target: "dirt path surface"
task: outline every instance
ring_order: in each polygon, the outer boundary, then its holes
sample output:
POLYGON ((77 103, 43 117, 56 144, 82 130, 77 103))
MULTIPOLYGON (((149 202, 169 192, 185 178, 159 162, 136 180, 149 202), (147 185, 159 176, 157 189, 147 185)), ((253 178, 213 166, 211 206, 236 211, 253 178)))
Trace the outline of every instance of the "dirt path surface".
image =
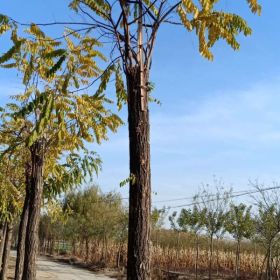
POLYGON ((94 274, 88 271, 81 269, 73 267, 69 265, 51 261, 49 259, 42 257, 40 257, 38 262, 37 263, 38 267, 37 274, 37 279, 41 280, 45 279, 52 280, 106 280, 113 279, 102 275, 94 274))
MULTIPOLYGON (((117 278, 108 277, 101 274, 96 274, 86 270, 73 267, 73 266, 53 261, 45 257, 39 257, 37 264, 37 279, 40 280, 112 280, 117 278)), ((15 258, 14 254, 13 254, 11 263, 10 268, 10 275, 9 279, 14 279, 10 276, 13 274, 15 258)))

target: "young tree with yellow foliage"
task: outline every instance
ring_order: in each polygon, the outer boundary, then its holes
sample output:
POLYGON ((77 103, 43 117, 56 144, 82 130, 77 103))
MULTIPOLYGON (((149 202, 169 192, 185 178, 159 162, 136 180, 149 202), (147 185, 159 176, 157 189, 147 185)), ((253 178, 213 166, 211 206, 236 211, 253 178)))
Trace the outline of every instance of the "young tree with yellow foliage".
MULTIPOLYGON (((21 217, 19 226, 15 279, 20 280, 22 276, 25 250, 25 243, 29 209, 31 180, 30 153, 24 142, 10 151, 6 148, 21 140, 19 138, 23 130, 17 131, 21 127, 20 122, 13 120, 7 121, 3 116, 2 121, 0 135, 0 145, 2 149, 2 163, 5 163, 6 169, 1 171, 1 178, 6 178, 6 183, 2 183, 0 191, 1 195, 1 212, 9 213, 6 208, 16 200, 14 188, 9 187, 7 184, 11 179, 14 185, 20 183, 21 188, 17 187, 17 197, 20 197, 20 203, 17 203, 19 211, 15 217, 21 212, 21 217), (16 163, 12 165, 6 163, 7 159, 16 159, 16 163), (8 166, 11 170, 8 177, 5 173, 8 166)), ((93 172, 98 172, 101 162, 100 158, 95 154, 84 149, 83 154, 71 153, 61 158, 57 158, 53 157, 54 151, 57 147, 50 147, 47 153, 43 182, 43 189, 44 207, 48 206, 49 202, 56 198, 59 194, 78 186, 85 182, 88 175, 92 176, 93 172)), ((3 252, 7 255, 6 260, 8 260, 8 254, 5 252, 11 247, 7 246, 3 252)), ((25 134, 20 137, 26 137, 29 135, 25 134)), ((2 218, 5 223, 7 219, 2 218)))
POLYGON ((23 157, 16 155, 10 156, 4 155, 6 156, 1 157, 0 168, 0 195, 1 199, 0 204, 0 223, 2 226, 2 236, 0 242, 0 280, 7 280, 8 265, 11 243, 12 233, 15 222, 21 210, 24 199, 24 167, 22 164, 23 157))
POLYGON ((98 92, 93 96, 73 90, 88 83, 89 78, 96 77, 103 73, 94 60, 106 58, 94 47, 100 46, 97 41, 88 37, 79 39, 78 34, 73 33, 74 39, 79 41, 77 46, 70 37, 66 37, 67 50, 62 48, 60 44, 44 34, 35 24, 26 30, 29 38, 18 37, 16 28, 12 30, 11 36, 14 46, 0 58, 0 62, 4 68, 15 68, 23 74, 24 93, 15 96, 16 102, 8 105, 8 110, 3 113, 6 119, 6 123, 16 123, 18 134, 3 153, 7 154, 12 152, 19 147, 24 147, 29 151, 31 162, 30 185, 27 193, 28 207, 24 208, 23 218, 27 215, 25 245, 24 265, 21 280, 36 279, 35 263, 38 246, 38 229, 44 184, 48 178, 46 187, 55 192, 52 186, 58 186, 62 188, 78 183, 81 178, 81 171, 97 170, 100 162, 94 154, 88 153, 85 144, 89 142, 102 143, 100 142, 107 139, 108 130, 115 132, 122 121, 105 106, 111 102, 98 92), (66 175, 70 170, 57 164, 66 153, 70 153, 66 165, 80 157, 76 153, 84 153, 84 160, 76 168, 71 176, 66 175), (47 175, 52 174, 53 181, 47 175))

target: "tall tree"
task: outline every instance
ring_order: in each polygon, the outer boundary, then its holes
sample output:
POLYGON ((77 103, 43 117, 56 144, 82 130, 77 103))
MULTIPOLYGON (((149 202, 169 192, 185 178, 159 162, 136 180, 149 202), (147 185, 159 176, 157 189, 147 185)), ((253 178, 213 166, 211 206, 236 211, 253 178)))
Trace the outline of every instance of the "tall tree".
MULTIPOLYGON (((19 37, 16 30, 12 31, 11 38, 14 44, 10 50, 0 57, 1 67, 15 68, 23 74, 24 93, 15 96, 17 103, 11 104, 8 111, 4 113, 9 122, 15 121, 21 124, 19 137, 7 149, 4 153, 11 152, 17 147, 24 145, 29 150, 31 161, 31 171, 29 193, 27 226, 25 240, 25 253, 22 280, 33 280, 36 276, 35 264, 38 247, 38 229, 44 182, 47 168, 50 173, 57 171, 54 163, 60 159, 64 152, 72 153, 86 151, 85 142, 92 142, 101 143, 102 140, 106 140, 108 131, 116 131, 117 127, 123 122, 105 106, 111 102, 98 92, 93 96, 81 93, 72 89, 88 83, 88 79, 97 76, 102 72, 96 63, 95 59, 106 59, 99 51, 94 49, 99 43, 95 40, 88 37, 79 39, 78 34, 72 33, 73 37, 80 42, 76 46, 70 36, 66 37, 67 50, 60 48, 60 44, 44 34, 34 23, 26 31, 29 35, 28 39, 19 37), (27 131, 26 137, 22 137, 22 131, 27 131)), ((106 82, 101 85, 106 86, 106 82)))
MULTIPOLYGON (((256 184, 255 187, 259 191, 259 195, 256 199, 258 208, 258 215, 256 218, 256 232, 257 236, 256 239, 265 250, 266 253, 264 259, 264 263, 266 263, 265 276, 266 280, 273 280, 273 253, 276 247, 279 243, 280 225, 280 196, 279 192, 275 189, 272 191, 263 191, 263 186, 256 184)), ((262 278, 262 272, 260 276, 262 278)))
POLYGON ((255 232, 255 224, 251 214, 251 207, 252 206, 248 207, 242 203, 238 205, 231 204, 230 209, 228 213, 227 218, 225 225, 226 230, 233 236, 236 241, 236 251, 235 274, 235 280, 239 279, 240 256, 240 246, 242 239, 246 238, 247 239, 251 238, 255 232))
POLYGON ((177 222, 181 230, 185 232, 189 232, 193 234, 194 234, 195 238, 196 249, 195 266, 195 274, 196 280, 198 279, 198 268, 199 248, 199 235, 204 225, 204 218, 197 205, 193 205, 195 206, 191 209, 182 209, 178 219, 177 222))
POLYGON ((22 121, 16 121, 13 119, 7 118, 7 113, 5 112, 14 106, 12 104, 8 104, 6 109, 2 108, 1 119, 1 125, 0 142, 2 150, 1 153, 1 157, 2 159, 6 157, 12 158, 16 157, 22 159, 17 162, 17 166, 21 168, 22 182, 23 186, 26 186, 22 190, 22 199, 24 200, 20 221, 18 239, 17 257, 16 266, 16 274, 15 278, 19 280, 21 279, 17 276, 22 274, 21 267, 23 264, 24 245, 26 229, 28 219, 29 199, 29 191, 31 183, 31 167, 30 162, 31 160, 29 150, 23 145, 18 145, 19 139, 22 139, 26 137, 28 132, 23 125, 22 121))
MULTIPOLYGON (((121 62, 116 73, 116 83, 122 94, 124 87, 120 78, 122 70, 126 79, 129 131, 130 181, 128 253, 127 276, 128 280, 143 279, 150 279, 150 232, 151 192, 150 145, 149 101, 150 83, 149 79, 154 47, 158 32, 163 23, 179 24, 169 18, 176 12, 182 25, 189 31, 194 30, 198 37, 200 54, 210 60, 214 59, 211 49, 219 39, 223 39, 235 50, 240 49, 236 38, 241 32, 246 36, 251 34, 251 30, 243 18, 235 14, 222 11, 219 7, 219 0, 201 0, 197 1, 189 0, 178 1, 160 0, 113 1, 107 0, 73 0, 70 4, 71 8, 86 17, 88 21, 80 23, 81 31, 96 31, 100 33, 100 38, 108 38, 112 44, 112 48, 110 52, 111 59, 107 68, 101 76, 105 81, 112 72, 113 63, 121 62)), ((256 0, 247 0, 252 13, 260 13, 261 8, 256 0)))
POLYGON ((0 195, 1 199, 0 206, 0 221, 5 225, 3 233, 3 237, 1 241, 1 245, 0 280, 6 280, 7 278, 8 267, 11 244, 12 231, 16 219, 17 219, 21 209, 23 201, 24 185, 24 169, 22 166, 22 157, 12 156, 1 156, 0 171, 0 195))
POLYGON ((108 252, 108 238, 113 238, 116 232, 120 232, 121 229, 119 224, 124 217, 125 212, 121 202, 121 199, 119 195, 114 193, 103 194, 98 187, 93 186, 77 193, 73 192, 65 196, 64 209, 70 209, 70 213, 68 216, 68 220, 66 224, 66 229, 68 229, 70 237, 74 237, 78 236, 81 242, 85 244, 86 257, 86 261, 90 261, 90 241, 94 239, 98 239, 102 241, 102 255, 99 261, 104 264, 106 264, 108 252))
POLYGON ((155 207, 152 211, 151 214, 151 226, 152 234, 154 234, 155 241, 155 245, 158 246, 159 236, 160 231, 164 225, 166 217, 167 217, 168 213, 168 209, 164 206, 163 208, 159 209, 155 207))
POLYGON ((216 194, 207 188, 210 186, 205 187, 200 193, 196 195, 194 199, 197 204, 203 223, 205 229, 209 238, 209 249, 210 253, 209 260, 209 279, 212 279, 213 262, 214 244, 214 238, 219 236, 223 236, 225 232, 225 223, 227 219, 227 214, 230 202, 231 196, 231 190, 225 190, 222 183, 215 179, 214 181, 216 189, 216 194))

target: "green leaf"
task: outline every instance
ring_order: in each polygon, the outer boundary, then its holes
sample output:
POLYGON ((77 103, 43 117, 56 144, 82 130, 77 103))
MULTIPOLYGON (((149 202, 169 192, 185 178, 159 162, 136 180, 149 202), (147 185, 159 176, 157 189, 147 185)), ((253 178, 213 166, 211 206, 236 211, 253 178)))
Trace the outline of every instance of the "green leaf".
POLYGON ((121 69, 119 65, 116 67, 115 74, 115 84, 117 100, 117 104, 118 110, 121 110, 122 106, 126 101, 127 103, 127 94, 122 77, 120 69, 121 69))
POLYGON ((43 57, 46 58, 53 58, 60 57, 64 55, 66 55, 67 51, 64 49, 58 49, 53 51, 52 51, 44 54, 43 57))
POLYGON ((19 42, 16 42, 14 46, 13 46, 5 53, 0 57, 0 64, 4 63, 11 59, 15 53, 17 53, 20 48, 21 44, 21 41, 17 41, 19 42))
POLYGON ((101 78, 101 82, 98 89, 97 90, 95 95, 99 96, 101 94, 106 90, 107 86, 108 83, 115 66, 113 65, 112 65, 106 69, 103 73, 101 78))
POLYGON ((46 75, 48 78, 54 75, 61 67, 66 58, 66 55, 62 55, 59 59, 54 65, 51 69, 50 68, 46 75))

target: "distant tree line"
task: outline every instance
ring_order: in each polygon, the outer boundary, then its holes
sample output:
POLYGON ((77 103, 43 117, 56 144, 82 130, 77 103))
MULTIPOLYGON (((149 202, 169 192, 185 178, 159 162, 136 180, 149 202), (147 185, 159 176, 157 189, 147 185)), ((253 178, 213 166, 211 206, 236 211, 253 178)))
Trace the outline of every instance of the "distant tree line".
MULTIPOLYGON (((253 206, 234 202, 232 192, 219 185, 210 187, 206 187, 193 198, 192 206, 185 208, 168 216, 169 209, 165 207, 161 209, 155 207, 151 213, 152 239, 154 251, 152 262, 156 268, 165 262, 155 263, 156 255, 160 248, 175 248, 178 253, 176 257, 180 258, 180 250, 186 248, 182 241, 186 239, 193 240, 192 246, 195 251, 194 264, 194 274, 196 279, 200 279, 201 275, 200 260, 202 250, 208 250, 208 279, 214 279, 213 268, 213 262, 217 256, 215 268, 219 269, 219 261, 218 254, 224 247, 229 246, 231 251, 233 245, 235 246, 234 277, 239 280, 246 271, 240 271, 241 256, 246 257, 241 251, 253 251, 256 257, 260 255, 262 259, 261 268, 256 268, 255 278, 268 280, 275 279, 278 272, 280 253, 279 249, 280 227, 280 207, 277 189, 272 192, 263 191, 261 186, 255 185, 258 194, 253 198, 253 206), (168 229, 168 219, 170 224, 171 229, 168 229)), ((62 199, 49 203, 42 216, 40 226, 40 247, 43 252, 53 254, 68 254, 79 257, 85 262, 90 263, 94 262, 101 266, 108 266, 121 267, 125 266, 127 251, 128 216, 126 208, 119 194, 115 193, 102 193, 98 187, 92 186, 82 190, 69 192, 62 199)), ((172 260, 168 260, 168 254, 165 259, 172 269, 172 260)))

